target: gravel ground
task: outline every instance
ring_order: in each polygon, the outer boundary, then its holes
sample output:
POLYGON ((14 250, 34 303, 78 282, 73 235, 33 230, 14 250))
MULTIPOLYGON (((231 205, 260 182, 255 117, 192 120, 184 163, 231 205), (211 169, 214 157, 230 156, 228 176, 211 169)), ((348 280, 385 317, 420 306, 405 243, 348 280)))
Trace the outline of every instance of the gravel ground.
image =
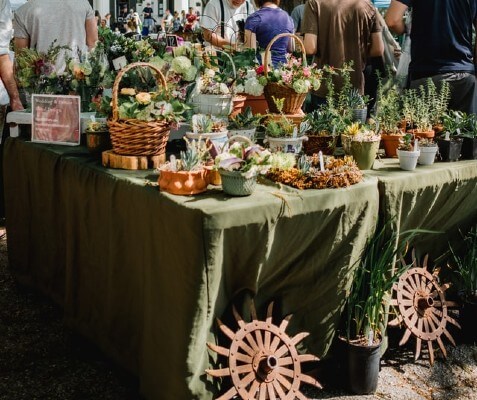
MULTIPOLYGON (((115 365, 93 345, 75 334, 63 325, 61 310, 44 297, 16 285, 8 268, 6 242, 4 236, 0 241, 0 400, 33 400, 37 399, 60 400, 139 400, 138 383, 135 378, 115 365)), ((445 361, 436 353, 437 359, 433 368, 429 366, 426 351, 421 359, 415 362, 413 358, 412 340, 409 341, 411 346, 398 348, 392 344, 400 339, 390 337, 391 345, 382 360, 378 389, 375 395, 365 396, 353 396, 333 388, 332 381, 341 380, 340 375, 330 379, 323 375, 324 391, 304 386, 302 390, 310 399, 363 400, 385 399, 400 400, 477 400, 477 346, 461 345, 454 348, 447 343, 448 357, 445 361)), ((0 227, 0 235, 5 231, 0 227)))

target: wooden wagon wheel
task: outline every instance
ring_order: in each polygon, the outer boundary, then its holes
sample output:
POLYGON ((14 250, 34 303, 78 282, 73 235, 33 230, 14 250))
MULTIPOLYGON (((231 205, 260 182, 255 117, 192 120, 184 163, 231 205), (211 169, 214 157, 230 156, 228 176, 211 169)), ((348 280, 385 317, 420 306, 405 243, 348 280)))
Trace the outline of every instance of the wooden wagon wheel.
POLYGON ((444 356, 448 356, 441 337, 443 333, 455 347, 455 342, 446 327, 448 321, 459 328, 457 321, 448 315, 448 307, 456 306, 455 302, 446 301, 445 292, 451 284, 440 285, 437 277, 440 270, 436 269, 432 274, 427 271, 427 265, 428 255, 424 256, 423 267, 419 267, 413 250, 412 257, 414 267, 404 272, 393 287, 393 298, 390 304, 397 307, 399 311, 398 317, 388 323, 393 327, 403 323, 407 329, 398 345, 404 345, 412 334, 416 339, 415 359, 419 359, 422 341, 426 342, 428 347, 430 364, 433 365, 434 359, 433 341, 436 341, 444 356))
POLYGON ((301 362, 314 361, 320 360, 312 354, 299 355, 295 346, 309 335, 303 332, 291 338, 287 335, 285 331, 291 318, 289 314, 278 327, 272 323, 273 301, 268 307, 266 321, 261 321, 257 319, 256 311, 253 302, 251 308, 252 321, 246 324, 234 306, 233 313, 239 327, 238 331, 234 332, 218 319, 218 324, 223 333, 231 340, 230 349, 210 343, 206 343, 210 349, 228 359, 228 367, 220 369, 209 369, 205 372, 212 377, 230 377, 234 386, 216 400, 226 400, 231 399, 238 395, 242 400, 264 400, 269 399, 292 400, 296 399, 307 400, 305 396, 300 391, 300 383, 303 382, 321 388, 320 382, 301 372, 301 362))

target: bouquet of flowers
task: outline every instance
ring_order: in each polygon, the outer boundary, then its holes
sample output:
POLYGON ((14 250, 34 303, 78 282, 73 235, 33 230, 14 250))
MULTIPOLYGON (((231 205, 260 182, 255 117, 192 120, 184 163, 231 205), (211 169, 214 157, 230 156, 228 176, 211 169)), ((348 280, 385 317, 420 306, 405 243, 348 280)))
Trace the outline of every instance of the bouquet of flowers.
POLYGON ((16 78, 19 88, 23 89, 30 94, 68 94, 71 76, 60 69, 60 62, 59 57, 61 53, 71 48, 57 45, 55 40, 50 46, 46 54, 33 49, 25 48, 21 49, 15 56, 15 68, 16 78))
POLYGON ((322 70, 318 69, 315 63, 307 66, 302 64, 302 59, 289 54, 287 57, 287 61, 285 64, 281 64, 272 70, 267 71, 266 78, 267 82, 280 84, 279 85, 293 89, 297 93, 308 93, 311 89, 318 90, 321 84, 322 70))

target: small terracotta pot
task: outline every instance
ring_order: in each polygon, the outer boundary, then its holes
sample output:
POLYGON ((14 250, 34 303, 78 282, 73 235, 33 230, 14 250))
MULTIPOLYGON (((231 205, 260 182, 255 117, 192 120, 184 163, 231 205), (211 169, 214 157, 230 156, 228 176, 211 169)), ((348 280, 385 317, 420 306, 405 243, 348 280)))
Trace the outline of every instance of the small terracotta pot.
POLYGON ((427 139, 434 138, 435 134, 435 132, 434 130, 426 131, 420 131, 416 129, 413 129, 408 132, 412 133, 415 137, 420 138, 425 138, 427 139))
POLYGON ((179 195, 191 195, 201 193, 207 190, 208 181, 207 176, 207 171, 204 169, 196 171, 170 171, 162 170, 159 175, 158 182, 161 191, 165 191, 172 194, 179 195))
POLYGON ((234 118, 237 115, 241 113, 245 103, 246 97, 246 96, 241 95, 237 95, 232 98, 232 110, 229 116, 230 118, 234 118))
POLYGON ((384 148, 386 156, 391 158, 393 157, 397 157, 397 149, 400 143, 400 139, 404 137, 404 134, 388 134, 382 133, 381 136, 382 141, 384 148))
POLYGON ((267 114, 268 110, 268 104, 264 96, 265 95, 258 96, 246 95, 246 98, 243 106, 244 110, 247 106, 250 106, 253 114, 260 114, 264 115, 267 114))

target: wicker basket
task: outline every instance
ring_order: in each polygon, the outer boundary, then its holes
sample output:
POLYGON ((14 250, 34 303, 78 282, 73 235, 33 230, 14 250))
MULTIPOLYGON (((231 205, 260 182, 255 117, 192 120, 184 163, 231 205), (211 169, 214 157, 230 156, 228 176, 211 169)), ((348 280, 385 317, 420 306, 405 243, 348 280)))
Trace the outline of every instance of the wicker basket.
MULTIPOLYGON (((295 114, 299 112, 306 98, 307 93, 298 93, 292 88, 284 86, 275 82, 269 82, 264 88, 264 95, 267 101, 270 113, 280 113, 274 102, 272 97, 279 99, 285 98, 282 112, 285 114, 295 114)), ((290 37, 294 38, 296 43, 298 43, 302 51, 302 60, 303 66, 306 66, 306 51, 303 43, 299 37, 290 33, 283 33, 275 36, 269 43, 265 51, 263 63, 265 76, 267 76, 268 72, 271 47, 275 41, 283 37, 290 37)))
POLYGON ((119 119, 118 112, 118 95, 119 83, 126 72, 134 68, 143 67, 147 67, 151 69, 155 72, 156 81, 166 90, 167 86, 165 79, 161 71, 150 63, 140 62, 127 65, 118 73, 113 86, 112 97, 112 118, 108 120, 108 124, 111 137, 112 146, 115 153, 122 155, 135 156, 148 156, 164 154, 170 131, 170 122, 160 120, 154 121, 146 121, 134 119, 119 119))

